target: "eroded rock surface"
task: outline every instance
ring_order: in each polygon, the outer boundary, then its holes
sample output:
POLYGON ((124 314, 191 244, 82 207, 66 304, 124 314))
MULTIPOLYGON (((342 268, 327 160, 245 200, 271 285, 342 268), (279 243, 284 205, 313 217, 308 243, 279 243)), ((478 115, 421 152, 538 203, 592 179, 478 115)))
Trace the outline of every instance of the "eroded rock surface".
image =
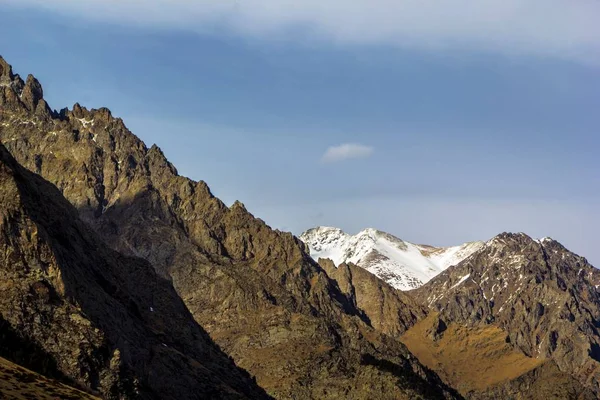
POLYGON ((79 219, 77 211, 67 202, 53 185, 19 165, 0 144, 0 288, 0 356, 47 376, 71 382, 108 399, 192 399, 211 398, 234 399, 249 398, 264 399, 268 398, 246 372, 236 367, 232 360, 215 345, 205 331, 196 323, 170 283, 156 273, 150 264, 142 259, 124 256, 108 248, 100 237, 79 219))

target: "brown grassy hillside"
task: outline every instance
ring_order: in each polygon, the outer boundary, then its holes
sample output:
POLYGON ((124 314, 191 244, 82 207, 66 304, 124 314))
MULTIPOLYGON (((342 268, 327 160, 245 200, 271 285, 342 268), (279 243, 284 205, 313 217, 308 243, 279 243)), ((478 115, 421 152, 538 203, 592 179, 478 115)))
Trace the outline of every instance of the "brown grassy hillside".
POLYGON ((4 399, 25 400, 39 399, 40 400, 51 400, 60 399, 69 400, 84 399, 89 400, 98 398, 86 393, 65 385, 54 380, 48 379, 27 369, 21 367, 3 358, 0 358, 0 398, 4 399))
POLYGON ((476 328, 466 327, 451 323, 436 339, 433 334, 434 326, 438 317, 438 313, 431 313, 428 317, 418 323, 404 334, 401 339, 408 348, 422 363, 435 371, 448 383, 463 393, 474 391, 483 391, 497 384, 514 379, 543 364, 544 360, 529 358, 506 343, 506 333, 499 328, 490 325, 476 328))

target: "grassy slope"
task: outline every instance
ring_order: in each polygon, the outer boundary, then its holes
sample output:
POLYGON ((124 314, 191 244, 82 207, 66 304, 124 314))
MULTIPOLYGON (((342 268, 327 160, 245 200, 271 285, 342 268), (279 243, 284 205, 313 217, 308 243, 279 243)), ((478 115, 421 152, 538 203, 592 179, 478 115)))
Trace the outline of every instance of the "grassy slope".
POLYGON ((447 383, 456 388, 463 394, 473 391, 480 391, 485 390, 499 383, 514 379, 543 364, 544 360, 530 358, 515 350, 505 342, 506 334, 499 328, 492 326, 477 328, 467 328, 451 323, 441 338, 435 341, 428 337, 427 331, 432 325, 437 316, 433 312, 425 319, 419 322, 402 336, 401 340, 422 363, 438 373, 447 383))
POLYGON ((8 361, 4 358, 0 358, 0 398, 19 400, 31 400, 35 399, 44 400, 52 400, 59 399, 70 400, 81 399, 90 400, 98 398, 86 393, 70 387, 56 381, 48 379, 42 376, 8 361))

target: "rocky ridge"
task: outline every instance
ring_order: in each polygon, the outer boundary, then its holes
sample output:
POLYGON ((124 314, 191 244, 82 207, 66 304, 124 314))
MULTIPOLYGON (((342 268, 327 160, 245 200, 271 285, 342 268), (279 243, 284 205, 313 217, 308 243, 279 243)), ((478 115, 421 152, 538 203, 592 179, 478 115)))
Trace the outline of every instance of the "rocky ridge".
POLYGON ((343 263, 337 266, 329 259, 319 259, 319 263, 340 288, 354 303, 357 308, 363 311, 371 326, 381 332, 398 339, 408 330, 427 315, 427 309, 419 304, 409 295, 394 288, 379 278, 362 268, 350 263, 343 263))

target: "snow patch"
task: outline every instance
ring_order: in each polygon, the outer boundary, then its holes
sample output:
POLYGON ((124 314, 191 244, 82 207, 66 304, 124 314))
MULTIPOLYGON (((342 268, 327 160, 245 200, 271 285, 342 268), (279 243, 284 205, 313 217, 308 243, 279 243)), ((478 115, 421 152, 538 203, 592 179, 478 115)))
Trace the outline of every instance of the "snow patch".
POLYGON ((470 273, 460 278, 459 282, 452 286, 450 289, 453 289, 457 287, 463 283, 469 278, 471 274, 470 273))
POLYGON ((87 127, 89 125, 93 125, 94 121, 95 120, 90 120, 83 118, 78 118, 77 120, 81 122, 84 127, 87 127))
POLYGON ((389 234, 371 228, 360 232, 353 236, 347 234, 338 228, 326 227, 318 227, 305 232, 300 237, 309 247, 311 256, 316 260, 320 258, 326 258, 332 260, 336 266, 346 262, 351 262, 369 271, 399 290, 410 290, 421 286, 445 270, 452 265, 456 265, 482 247, 484 243, 478 242, 468 243, 460 246, 445 248, 440 248, 418 245, 404 241, 389 234))

